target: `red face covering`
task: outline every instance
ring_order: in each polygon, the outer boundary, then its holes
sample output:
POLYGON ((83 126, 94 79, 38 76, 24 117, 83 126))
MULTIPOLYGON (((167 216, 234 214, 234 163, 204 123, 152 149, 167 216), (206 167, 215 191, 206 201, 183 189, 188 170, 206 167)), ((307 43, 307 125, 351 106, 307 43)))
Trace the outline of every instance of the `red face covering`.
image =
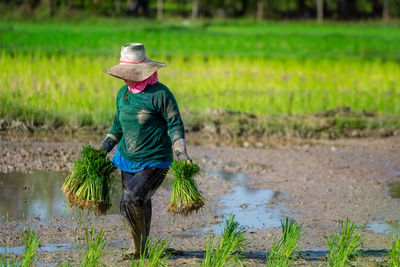
POLYGON ((152 85, 156 83, 158 81, 158 77, 157 72, 154 72, 151 76, 146 79, 142 81, 135 81, 129 85, 128 84, 129 91, 135 94, 142 92, 146 87, 148 85, 152 85))

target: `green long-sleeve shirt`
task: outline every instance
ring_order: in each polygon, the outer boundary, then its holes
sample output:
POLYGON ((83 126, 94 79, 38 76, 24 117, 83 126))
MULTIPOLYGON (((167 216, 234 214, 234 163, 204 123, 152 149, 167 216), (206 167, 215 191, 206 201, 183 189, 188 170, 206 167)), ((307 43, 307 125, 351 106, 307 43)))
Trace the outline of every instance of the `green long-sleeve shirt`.
POLYGON ((179 139, 184 138, 184 127, 176 101, 173 95, 167 87, 158 81, 156 84, 147 86, 143 92, 136 94, 129 92, 127 85, 121 87, 117 95, 116 104, 117 108, 113 124, 109 133, 115 136, 119 140, 118 149, 122 156, 129 161, 144 162, 158 162, 169 161, 173 159, 172 150, 172 143, 179 139))

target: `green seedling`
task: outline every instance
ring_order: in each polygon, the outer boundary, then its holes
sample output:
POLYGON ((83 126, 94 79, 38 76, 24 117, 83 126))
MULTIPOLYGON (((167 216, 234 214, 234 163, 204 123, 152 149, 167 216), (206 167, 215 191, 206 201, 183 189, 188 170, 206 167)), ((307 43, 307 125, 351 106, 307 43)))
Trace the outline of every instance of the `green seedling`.
POLYGON ((149 237, 146 241, 145 248, 141 253, 138 260, 133 259, 131 267, 150 267, 163 266, 167 266, 165 262, 166 258, 165 253, 169 246, 170 246, 171 242, 168 242, 168 238, 161 240, 154 240, 149 237))
POLYGON ((36 254, 37 251, 42 242, 40 235, 36 234, 31 228, 30 228, 22 230, 20 237, 22 245, 24 246, 24 250, 22 256, 22 266, 24 267, 28 267, 32 265, 33 265, 36 254))
POLYGON ((95 213, 104 214, 111 205, 110 195, 114 185, 113 172, 116 168, 114 164, 106 157, 106 152, 95 149, 86 144, 80 157, 75 163, 72 171, 67 178, 62 187, 64 193, 70 206, 84 209, 93 210, 95 213))
POLYGON ((231 264, 243 266, 241 259, 243 256, 244 251, 248 244, 246 238, 244 227, 239 224, 235 219, 235 215, 230 215, 229 219, 226 221, 223 233, 218 245, 218 237, 216 234, 213 238, 209 235, 207 235, 206 246, 206 254, 201 264, 201 266, 205 267, 210 266, 221 267, 227 264, 231 264))
POLYGON ((363 242, 363 237, 359 235, 360 227, 354 223, 347 219, 346 222, 341 221, 340 224, 341 229, 340 233, 332 234, 327 240, 327 244, 329 251, 327 258, 327 267, 340 267, 345 266, 351 256, 355 256, 359 254, 357 250, 362 246, 363 242))
POLYGON ((195 175, 199 173, 199 166, 194 163, 191 164, 184 161, 174 161, 171 166, 170 169, 174 177, 172 184, 173 189, 170 202, 167 210, 175 215, 180 214, 186 216, 192 212, 197 210, 201 208, 204 204, 204 199, 199 192, 196 184, 193 178, 195 175))
POLYGON ((398 228, 398 232, 394 231, 391 236, 391 245, 392 245, 391 249, 389 253, 390 261, 390 267, 396 267, 400 266, 400 223, 399 221, 398 228))
POLYGON ((286 267, 290 266, 292 262, 299 254, 298 250, 300 247, 299 241, 301 237, 301 233, 302 225, 298 225, 296 221, 293 219, 286 218, 286 221, 281 220, 282 233, 282 237, 278 241, 275 237, 270 251, 270 253, 267 257, 267 267, 286 267))
POLYGON ((106 246, 107 242, 106 238, 105 238, 103 230, 100 230, 98 234, 95 236, 94 230, 92 227, 91 231, 85 231, 85 243, 86 249, 81 263, 81 267, 95 267, 100 265, 100 259, 103 254, 105 246, 106 246))

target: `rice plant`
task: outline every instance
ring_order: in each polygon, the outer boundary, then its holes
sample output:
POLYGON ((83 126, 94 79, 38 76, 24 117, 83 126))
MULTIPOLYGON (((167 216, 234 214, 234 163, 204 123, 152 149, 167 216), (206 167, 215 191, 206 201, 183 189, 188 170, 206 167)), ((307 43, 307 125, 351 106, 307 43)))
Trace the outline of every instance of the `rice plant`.
POLYGON ((396 236, 396 231, 393 232, 391 236, 391 245, 392 245, 391 249, 389 253, 390 261, 390 267, 396 267, 400 266, 400 221, 398 225, 398 231, 396 236))
POLYGON ((359 235, 360 227, 348 219, 347 218, 346 222, 340 221, 340 227, 341 229, 340 233, 332 234, 327 240, 327 244, 329 251, 327 258, 327 267, 340 267, 345 266, 351 256, 359 255, 357 250, 362 246, 363 242, 363 237, 359 235))
POLYGON ((22 261, 21 265, 24 267, 27 267, 32 265, 36 256, 37 249, 38 249, 42 242, 41 237, 41 236, 35 233, 34 230, 29 227, 30 228, 22 230, 20 236, 21 242, 24 247, 24 250, 22 256, 22 261))
POLYGON ((190 213, 199 209, 204 205, 204 199, 199 192, 196 184, 193 178, 195 175, 199 173, 199 166, 194 163, 191 164, 184 161, 175 161, 175 159, 170 168, 170 169, 174 176, 174 180, 172 182, 172 187, 173 189, 170 202, 168 206, 168 211, 175 215, 180 214, 186 216, 190 213))
POLYGON ((5 254, 6 255, 1 255, 0 253, 0 266, 13 267, 20 266, 20 263, 18 263, 13 259, 11 254, 8 253, 7 249, 6 247, 5 254))
POLYGON ((274 238, 270 253, 267 257, 267 267, 285 267, 289 266, 299 253, 297 250, 301 247, 299 241, 301 237, 301 233, 302 225, 298 225, 296 221, 293 219, 286 218, 285 221, 281 220, 282 233, 282 237, 278 240, 274 238))
POLYGON ((72 267, 71 263, 69 262, 63 261, 65 262, 63 262, 58 266, 61 267, 72 267))
POLYGON ((244 227, 240 225, 236 220, 235 222, 235 216, 231 214, 228 220, 226 220, 224 230, 218 244, 218 235, 216 235, 212 238, 211 236, 207 234, 206 247, 206 254, 200 266, 206 267, 210 266, 217 267, 221 267, 227 264, 232 264, 244 266, 241 260, 243 256, 244 251, 248 244, 246 238, 245 231, 244 227))
POLYGON ((112 173, 116 168, 112 162, 107 157, 106 152, 95 149, 86 144, 80 157, 75 163, 72 171, 67 178, 62 187, 64 193, 70 206, 75 206, 84 209, 94 210, 97 213, 104 214, 111 205, 110 195, 114 185, 114 181, 112 173))
POLYGON ((95 267, 100 265, 100 257, 103 255, 104 249, 107 243, 103 230, 100 230, 98 234, 95 236, 94 230, 92 227, 91 231, 86 230, 85 233, 85 243, 86 249, 81 263, 81 267, 95 267))
POLYGON ((167 258, 164 254, 172 242, 168 242, 168 237, 162 240, 160 239, 154 240, 149 237, 146 241, 145 248, 141 253, 138 260, 133 259, 131 266, 134 267, 146 267, 167 266, 165 262, 167 258))
POLYGON ((4 20, 0 22, 0 26, 2 30, 2 48, 12 52, 21 51, 25 52, 40 51, 44 53, 66 53, 98 55, 117 55, 123 42, 129 41, 132 37, 145 43, 151 54, 189 57, 195 54, 205 55, 209 57, 230 57, 235 56, 281 58, 315 58, 319 59, 328 58, 365 58, 400 59, 398 28, 377 23, 325 23, 319 26, 308 22, 294 22, 274 23, 270 21, 263 23, 251 23, 245 20, 234 20, 191 22, 189 26, 182 26, 181 20, 165 21, 160 25, 154 21, 141 19, 97 19, 95 24, 92 17, 87 20, 79 20, 79 28, 74 22, 62 21, 44 21, 40 23, 4 20), (136 27, 129 27, 133 23, 136 27))

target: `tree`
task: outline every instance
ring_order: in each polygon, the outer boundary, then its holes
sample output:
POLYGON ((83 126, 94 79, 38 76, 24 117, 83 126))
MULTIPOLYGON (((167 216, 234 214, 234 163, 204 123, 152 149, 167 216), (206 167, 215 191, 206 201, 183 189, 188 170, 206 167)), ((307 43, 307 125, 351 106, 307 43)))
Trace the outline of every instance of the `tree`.
POLYGON ((391 0, 383 0, 383 11, 382 13, 383 21, 387 22, 389 19, 389 1, 391 0))
POLYGON ((267 1, 265 0, 258 0, 257 3, 257 9, 256 13, 257 21, 262 21, 264 16, 264 1, 267 1))
POLYGON ((193 0, 192 3, 192 19, 196 19, 198 18, 199 4, 199 0, 193 0))
POLYGON ((157 0, 157 18, 158 20, 162 20, 163 18, 163 0, 157 0))
POLYGON ((323 22, 323 18, 324 14, 323 13, 324 5, 323 0, 316 0, 317 12, 317 19, 318 23, 322 23, 323 22))
POLYGON ((121 11, 121 0, 115 0, 115 9, 116 15, 120 15, 121 11))

